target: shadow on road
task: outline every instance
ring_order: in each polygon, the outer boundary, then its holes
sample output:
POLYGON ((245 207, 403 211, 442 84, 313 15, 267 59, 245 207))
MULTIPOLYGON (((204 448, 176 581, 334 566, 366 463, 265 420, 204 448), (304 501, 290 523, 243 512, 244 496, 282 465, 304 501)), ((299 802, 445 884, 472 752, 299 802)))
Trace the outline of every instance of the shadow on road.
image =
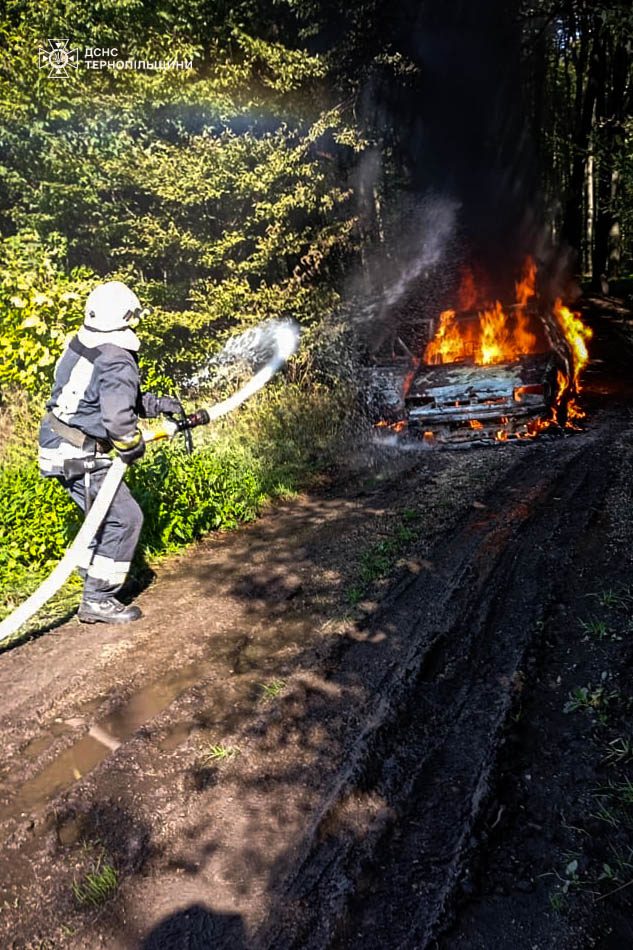
POLYGON ((142 942, 139 950, 180 950, 186 946, 189 950, 224 950, 245 950, 246 944, 243 921, 239 914, 219 913, 201 904, 194 904, 182 910, 170 915, 161 921, 142 942))

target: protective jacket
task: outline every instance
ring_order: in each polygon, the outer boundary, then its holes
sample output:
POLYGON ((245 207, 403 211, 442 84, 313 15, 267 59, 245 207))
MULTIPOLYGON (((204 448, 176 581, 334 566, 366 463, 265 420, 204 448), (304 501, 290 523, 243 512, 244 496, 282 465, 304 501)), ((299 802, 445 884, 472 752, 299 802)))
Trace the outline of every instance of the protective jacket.
POLYGON ((89 346, 82 342, 82 331, 71 340, 57 365, 53 390, 47 405, 49 413, 41 423, 39 441, 39 461, 42 474, 58 476, 62 474, 64 460, 108 452, 112 448, 110 440, 123 441, 136 431, 139 417, 152 417, 159 414, 159 398, 151 394, 142 394, 136 354, 110 342, 89 346))

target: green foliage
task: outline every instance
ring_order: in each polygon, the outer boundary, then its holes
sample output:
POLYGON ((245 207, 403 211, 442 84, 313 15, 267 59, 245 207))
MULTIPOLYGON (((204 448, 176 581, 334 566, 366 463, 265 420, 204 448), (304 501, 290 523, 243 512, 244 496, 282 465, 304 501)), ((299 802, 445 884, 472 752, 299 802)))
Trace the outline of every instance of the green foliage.
POLYGON ((3 514, 0 524, 0 573, 8 576, 18 567, 31 567, 59 559, 63 554, 79 526, 80 520, 78 509, 55 480, 41 478, 36 461, 27 464, 0 467, 0 508, 3 514))
POLYGON ((286 687, 286 681, 279 679, 275 679, 265 684, 259 684, 262 691, 263 698, 266 700, 272 700, 278 697, 286 687))
POLYGON ((83 314, 83 303, 89 288, 89 276, 86 270, 75 269, 68 275, 63 268, 66 246, 65 239, 53 234, 45 247, 35 232, 23 233, 0 240, 0 392, 12 388, 21 388, 30 392, 40 392, 50 383, 55 363, 61 352, 69 331, 80 324, 83 314))
POLYGON ((338 302, 336 282, 357 239, 346 174, 364 143, 344 106, 333 106, 326 86, 327 60, 272 35, 284 21, 291 27, 294 16, 285 7, 275 9, 273 32, 267 14, 249 1, 213 10, 204 3, 145 6, 134 1, 117 5, 74 0, 58 8, 30 0, 10 8, 3 30, 6 52, 0 61, 0 229, 4 277, 0 305, 0 393, 15 384, 34 392, 44 390, 66 334, 77 326, 86 293, 97 279, 118 278, 130 281, 154 312, 143 328, 142 364, 151 385, 166 389, 169 379, 182 383, 231 330, 271 316, 292 316, 304 323, 312 323, 338 302), (193 69, 142 72, 77 69, 64 81, 51 80, 38 66, 37 51, 43 36, 67 36, 81 49, 108 36, 121 57, 193 60, 193 69))
POLYGON ((215 762, 226 761, 230 760, 236 757, 240 754, 240 748, 233 746, 229 746, 222 744, 211 744, 205 750, 202 759, 202 765, 205 766, 215 762))
MULTIPOLYGON (((145 514, 140 553, 151 557, 173 551, 213 530, 231 528, 256 516, 266 498, 290 494, 313 470, 328 462, 327 452, 338 434, 341 419, 338 393, 324 387, 314 387, 311 393, 293 384, 271 388, 235 416, 211 431, 198 434, 196 452, 188 457, 177 444, 151 448, 143 460, 130 468, 127 479, 145 514)), ((22 423, 16 432, 17 450, 10 440, 0 467, 0 561, 1 615, 11 609, 42 580, 52 564, 62 556, 81 524, 82 514, 55 479, 40 477, 33 445, 26 461, 21 443, 22 423)), ((70 603, 66 597, 60 607, 63 614, 70 603)))
POLYGON ((569 694, 569 699, 565 704, 563 710, 566 713, 581 711, 596 713, 603 720, 607 708, 612 701, 617 697, 617 693, 612 690, 610 691, 603 685, 594 688, 589 683, 587 686, 575 687, 569 694))
POLYGON ((239 523, 250 520, 255 516, 264 498, 258 466, 249 452, 238 447, 233 449, 201 450, 190 456, 177 449, 170 448, 153 453, 146 461, 132 469, 127 481, 145 513, 142 541, 145 549, 150 555, 172 550, 199 537, 209 530, 234 527, 239 523))
POLYGON ((628 737, 619 736, 608 743, 608 750, 605 756, 605 762, 611 765, 627 764, 633 761, 633 741, 628 737))
MULTIPOLYGON (((189 457, 177 448, 159 449, 129 472, 128 481, 145 514, 142 542, 144 551, 150 555, 166 553, 192 541, 213 529, 233 527, 254 517, 265 497, 261 463, 246 448, 226 446, 204 449, 189 457)), ((25 465, 0 467, 0 506, 4 513, 0 527, 0 575, 9 580, 15 570, 42 566, 61 558, 81 523, 81 513, 55 479, 41 478, 35 461, 25 465)))
POLYGON ((19 465, 33 461, 36 453, 37 434, 43 409, 41 398, 33 397, 23 390, 11 389, 5 395, 5 401, 0 406, 0 465, 19 465))
POLYGON ((419 516, 417 512, 406 508, 400 515, 402 523, 398 524, 387 537, 373 544, 361 553, 356 571, 356 581, 347 593, 348 602, 353 606, 357 605, 370 588, 372 584, 389 573, 396 563, 398 559, 407 549, 416 536, 416 532, 412 527, 406 526, 416 521, 419 516))
POLYGON ((72 887, 73 895, 77 903, 81 906, 87 906, 98 907, 114 896, 118 889, 119 883, 119 874, 115 868, 100 857, 95 863, 94 868, 84 876, 82 880, 73 882, 72 887))

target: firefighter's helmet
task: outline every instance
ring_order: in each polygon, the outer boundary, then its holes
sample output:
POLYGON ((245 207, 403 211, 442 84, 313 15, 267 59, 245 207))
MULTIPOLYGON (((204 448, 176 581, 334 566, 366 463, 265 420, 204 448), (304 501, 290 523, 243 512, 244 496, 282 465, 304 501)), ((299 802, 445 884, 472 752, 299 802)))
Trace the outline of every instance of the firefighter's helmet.
POLYGON ((84 324, 87 329, 102 333, 108 333, 130 329, 135 324, 142 313, 141 304, 136 294, 120 281, 109 281, 95 287, 88 296, 85 307, 85 317, 84 324))

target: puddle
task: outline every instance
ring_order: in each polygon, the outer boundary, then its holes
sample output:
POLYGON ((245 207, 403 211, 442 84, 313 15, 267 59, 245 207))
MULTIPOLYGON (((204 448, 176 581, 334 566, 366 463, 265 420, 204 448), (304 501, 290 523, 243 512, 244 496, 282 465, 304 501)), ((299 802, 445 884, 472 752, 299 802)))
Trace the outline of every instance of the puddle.
POLYGON ((230 694, 228 690, 224 690, 224 702, 216 703, 211 707, 196 715, 196 720, 181 720, 173 724, 169 729, 166 735, 159 743, 159 748, 163 751, 170 752, 174 751, 191 736, 196 729, 203 734, 211 734, 216 726, 219 730, 216 738, 218 742, 238 729, 243 717, 243 710, 240 700, 252 690, 255 683, 254 677, 244 677, 237 691, 234 683, 230 688, 230 694), (232 707, 228 709, 230 695, 237 700, 232 707))
MULTIPOLYGON (((183 691, 200 681, 202 673, 200 665, 197 661, 141 689, 111 714, 91 726, 89 732, 62 753, 40 773, 23 784, 15 797, 3 811, 4 819, 35 810, 82 778, 143 726, 173 702, 183 691)), ((44 750, 53 741, 56 734, 69 728, 69 723, 52 724, 51 735, 35 739, 24 751, 33 756, 44 750)))
POLYGON ((171 729, 163 740, 159 743, 159 747, 162 751, 169 752, 175 751, 180 745, 188 739, 196 724, 190 720, 178 722, 173 729, 171 729))
POLYGON ((47 731, 44 735, 38 736, 28 742, 21 752, 21 756, 28 758, 34 758, 47 751, 57 738, 83 726, 89 720, 91 715, 104 700, 104 695, 100 695, 83 703, 80 708, 82 715, 65 719, 57 719, 47 727, 47 731))
POLYGON ((81 837, 82 827, 81 821, 77 817, 66 821, 57 828, 57 834, 60 845, 67 847, 77 843, 81 837))
POLYGON ((55 738, 60 734, 60 730, 51 730, 50 734, 40 736, 28 742, 22 751, 22 755, 33 758, 39 755, 48 749, 52 744, 55 738))
MULTIPOLYGON (((6 782, 0 792, 11 795, 9 803, 2 809, 2 820, 34 812, 84 777, 147 723, 164 710, 185 691, 201 681, 209 672, 208 659, 191 663, 170 673, 141 689, 106 717, 92 723, 88 732, 61 753, 38 774, 24 783, 17 791, 6 782)), ((197 727, 205 730, 217 726, 224 733, 237 727, 241 714, 241 700, 252 691, 256 675, 263 676, 271 660, 280 650, 299 641, 295 625, 287 623, 284 631, 278 631, 272 645, 270 637, 245 635, 237 640, 229 639, 224 645, 214 644, 214 663, 229 667, 224 672, 235 678, 230 687, 226 679, 214 693, 214 703, 207 716, 186 719, 172 724, 159 747, 165 751, 174 751, 197 727)), ((82 718, 70 719, 52 724, 47 735, 33 740, 22 754, 33 759, 48 748, 58 734, 91 721, 85 706, 82 718)))

